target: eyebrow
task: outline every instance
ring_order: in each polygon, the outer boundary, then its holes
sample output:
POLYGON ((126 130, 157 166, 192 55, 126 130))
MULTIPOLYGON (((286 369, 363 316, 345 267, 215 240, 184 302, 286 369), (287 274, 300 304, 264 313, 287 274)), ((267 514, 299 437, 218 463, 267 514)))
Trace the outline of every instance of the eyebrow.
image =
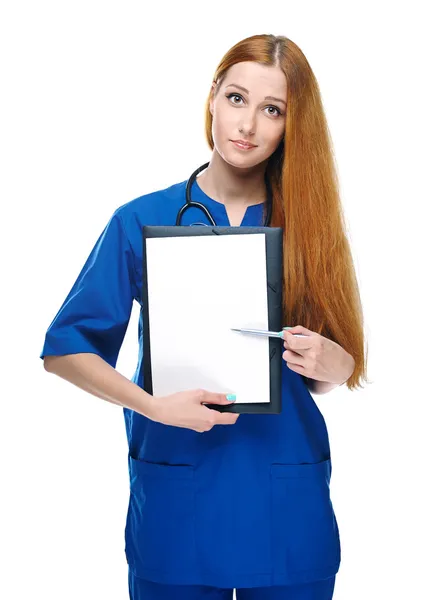
MULTIPOLYGON (((273 96, 267 96, 263 99, 267 100, 271 100, 280 102, 286 105, 286 103, 283 99, 277 98, 273 96)), ((232 84, 227 85, 226 88, 229 87, 235 87, 240 89, 246 93, 248 94, 249 92, 247 89, 237 84, 232 83, 232 84)))

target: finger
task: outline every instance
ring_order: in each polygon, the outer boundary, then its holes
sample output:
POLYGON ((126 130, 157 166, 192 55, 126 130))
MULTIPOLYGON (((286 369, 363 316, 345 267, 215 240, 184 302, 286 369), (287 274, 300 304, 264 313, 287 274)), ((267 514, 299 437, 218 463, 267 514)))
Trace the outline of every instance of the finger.
POLYGON ((295 351, 290 349, 286 346, 285 345, 285 349, 282 354, 282 358, 286 359, 285 360, 293 362, 294 361, 302 361, 302 365, 306 361, 306 357, 305 356, 306 352, 302 352, 298 350, 295 351))
POLYGON ((303 366, 296 364, 291 363, 287 363, 287 367, 292 371, 304 376, 306 376, 309 374, 308 373, 303 366))
POLYGON ((303 338, 299 338, 293 335, 291 332, 284 330, 283 333, 284 344, 285 348, 288 348, 292 350, 299 351, 304 351, 309 349, 312 347, 312 343, 310 337, 303 338))
MULTIPOLYGON (((222 413, 217 413, 216 424, 232 424, 236 423, 237 419, 238 419, 239 415, 238 413, 229 413, 226 412, 222 413)), ((216 412, 218 411, 213 411, 216 412)))
POLYGON ((210 409, 204 406, 203 408, 204 414, 201 413, 201 417, 206 425, 206 426, 211 428, 217 425, 225 425, 234 424, 237 420, 239 414, 237 413, 220 412, 215 409, 210 409))
POLYGON ((236 398, 235 394, 224 394, 216 393, 205 391, 203 401, 204 404, 216 404, 227 405, 231 404, 235 402, 236 398))
POLYGON ((306 360, 300 355, 293 352, 289 350, 285 350, 282 355, 282 358, 288 363, 288 367, 290 365, 296 366, 300 366, 304 368, 306 364, 306 360))
POLYGON ((290 327, 292 326, 284 327, 283 330, 288 330, 291 334, 295 334, 297 333, 305 335, 313 335, 316 333, 300 325, 297 325, 297 326, 290 327))

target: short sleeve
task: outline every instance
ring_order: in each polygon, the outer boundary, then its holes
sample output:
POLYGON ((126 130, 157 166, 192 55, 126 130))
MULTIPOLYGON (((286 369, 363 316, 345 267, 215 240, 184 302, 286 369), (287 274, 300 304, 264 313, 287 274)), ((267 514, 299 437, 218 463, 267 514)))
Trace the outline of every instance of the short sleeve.
POLYGON ((134 296, 134 265, 132 249, 124 228, 121 216, 117 209, 100 235, 73 286, 46 332, 43 349, 40 358, 50 355, 62 355, 80 353, 96 353, 115 369, 118 356, 130 319, 134 296))

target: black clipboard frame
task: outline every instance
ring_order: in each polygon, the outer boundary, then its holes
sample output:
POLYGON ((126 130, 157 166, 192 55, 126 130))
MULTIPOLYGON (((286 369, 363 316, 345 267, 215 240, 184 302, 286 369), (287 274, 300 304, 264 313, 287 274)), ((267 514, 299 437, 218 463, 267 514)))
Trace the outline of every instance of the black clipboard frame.
MULTIPOLYGON (((283 288, 283 229, 276 227, 256 227, 192 226, 156 226, 144 225, 142 229, 143 235, 143 287, 142 291, 143 347, 143 388, 148 394, 153 394, 149 325, 148 284, 146 238, 218 235, 253 234, 265 234, 267 277, 268 321, 269 330, 280 331, 282 327, 283 311, 282 312, 283 288)), ((268 403, 236 403, 228 405, 206 404, 207 407, 222 412, 264 414, 280 414, 282 409, 281 390, 283 342, 279 339, 269 337, 270 400, 268 403)))

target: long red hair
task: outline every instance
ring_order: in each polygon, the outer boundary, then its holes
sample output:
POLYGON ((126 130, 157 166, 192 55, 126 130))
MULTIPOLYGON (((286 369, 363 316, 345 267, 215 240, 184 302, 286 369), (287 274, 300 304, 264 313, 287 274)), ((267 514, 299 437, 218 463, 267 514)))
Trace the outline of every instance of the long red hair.
MULTIPOLYGON (((213 79, 219 86, 232 65, 245 61, 254 61, 266 65, 280 67, 287 79, 288 97, 284 138, 269 160, 266 171, 273 192, 273 211, 270 225, 284 228, 284 322, 293 326, 301 325, 330 339, 343 347, 355 359, 355 369, 346 384, 349 389, 362 387, 361 380, 367 381, 366 372, 367 351, 364 347, 363 317, 360 296, 351 252, 347 236, 331 139, 321 99, 318 83, 306 58, 298 46, 287 37, 264 34, 249 37, 237 43, 225 54, 217 68, 213 79)), ((206 102, 205 131, 209 146, 213 151, 212 116, 209 107, 212 89, 206 102)))

